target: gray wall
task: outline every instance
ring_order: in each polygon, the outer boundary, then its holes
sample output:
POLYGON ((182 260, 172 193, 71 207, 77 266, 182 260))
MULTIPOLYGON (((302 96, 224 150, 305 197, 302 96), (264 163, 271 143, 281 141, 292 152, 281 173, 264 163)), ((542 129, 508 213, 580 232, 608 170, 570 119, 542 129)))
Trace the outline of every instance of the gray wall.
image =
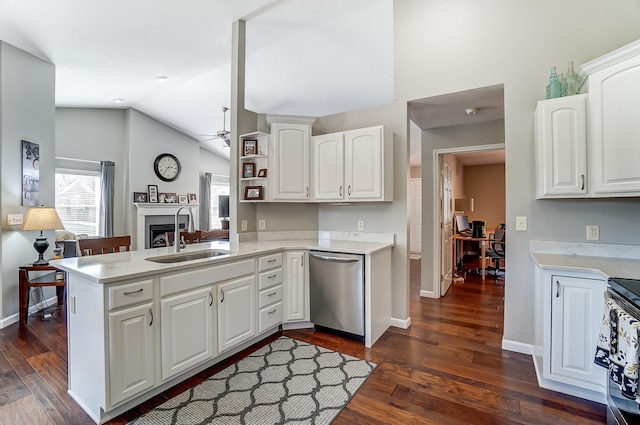
MULTIPOLYGON (((40 203, 50 207, 54 205, 54 161, 55 95, 54 90, 55 70, 53 65, 3 42, 0 42, 0 119, 1 163, 0 180, 2 184, 2 193, 0 199, 0 217, 2 221, 2 245, 0 249, 1 265, 0 290, 0 327, 4 326, 3 319, 18 312, 18 266, 37 260, 37 254, 32 245, 39 232, 21 232, 19 226, 6 227, 6 215, 10 213, 26 214, 28 208, 22 206, 21 188, 22 184, 21 140, 27 140, 39 144, 40 156, 40 203)), ((45 231, 50 243, 53 246, 54 231, 45 231)), ((49 258, 53 255, 50 247, 45 257, 49 258)), ((46 294, 54 294, 49 289, 46 294)))
MULTIPOLYGON (((600 224, 602 243, 637 244, 640 240, 640 230, 635 223, 640 212, 640 203, 635 200, 567 201, 535 201, 533 112, 537 101, 544 98, 550 67, 555 65, 563 73, 571 60, 579 65, 640 38, 640 3, 633 1, 603 2, 598 0, 517 2, 502 0, 444 2, 433 0, 403 0, 394 2, 395 38, 395 99, 405 101, 498 84, 504 84, 505 116, 507 226, 514 228, 515 216, 528 216, 530 229, 526 232, 510 232, 507 254, 509 280, 505 290, 504 340, 527 345, 533 344, 533 329, 534 267, 529 255, 529 241, 535 239, 585 241, 585 224, 600 224)), ((432 174, 423 170, 423 188, 428 191, 432 186, 432 174)), ((432 244, 432 230, 425 224, 423 238, 425 246, 432 244)), ((432 197, 425 194, 424 215, 433 208, 429 203, 432 197)), ((425 254, 423 264, 427 264, 429 256, 425 254)))
MULTIPOLYGON (((55 118, 56 122, 55 154, 56 158, 70 158, 78 161, 69 163, 82 167, 84 161, 94 161, 108 160, 116 163, 115 170, 114 235, 121 235, 126 234, 125 225, 125 201, 127 173, 126 136, 126 110, 116 109, 70 108, 56 108, 55 118)), ((65 165, 66 161, 57 160, 59 165, 65 165)))

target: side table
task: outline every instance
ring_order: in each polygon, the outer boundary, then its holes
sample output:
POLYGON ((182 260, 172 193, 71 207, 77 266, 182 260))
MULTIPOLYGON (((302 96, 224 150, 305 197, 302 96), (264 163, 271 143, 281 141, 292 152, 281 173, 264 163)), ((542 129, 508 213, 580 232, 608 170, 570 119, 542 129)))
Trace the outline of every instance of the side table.
POLYGON ((56 286, 56 293, 58 301, 58 305, 64 304, 64 294, 66 282, 66 273, 50 265, 25 265, 19 267, 19 315, 21 324, 26 324, 27 322, 30 293, 30 287, 56 286), (47 271, 51 272, 40 276, 31 278, 29 272, 45 272, 47 271))

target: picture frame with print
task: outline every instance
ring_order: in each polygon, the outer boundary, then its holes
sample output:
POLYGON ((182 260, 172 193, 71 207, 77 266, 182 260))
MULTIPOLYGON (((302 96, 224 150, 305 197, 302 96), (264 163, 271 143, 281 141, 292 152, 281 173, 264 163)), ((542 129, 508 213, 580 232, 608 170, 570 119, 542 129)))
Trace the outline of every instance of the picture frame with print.
POLYGON ((255 168, 256 164, 255 163, 251 163, 247 162, 249 163, 243 163, 243 178, 251 178, 255 177, 255 168))
POLYGON ((265 168, 258 170, 258 174, 257 176, 261 178, 266 178, 267 176, 267 169, 265 168))
POLYGON ((243 156, 257 155, 257 140, 255 139, 247 139, 243 140, 243 156))
POLYGON ((188 203, 188 196, 186 195, 179 195, 178 198, 178 203, 183 204, 184 204, 188 203))
POLYGON ((158 203, 158 186, 156 185, 148 185, 148 202, 151 203, 158 203))
POLYGON ((134 192, 134 203, 147 203, 148 201, 148 193, 144 192, 134 192))
POLYGON ((197 203, 197 197, 196 193, 189 193, 187 194, 188 198, 188 202, 191 203, 197 203))
POLYGON ((244 200, 262 200, 263 198, 263 187, 261 186, 245 186, 244 200))

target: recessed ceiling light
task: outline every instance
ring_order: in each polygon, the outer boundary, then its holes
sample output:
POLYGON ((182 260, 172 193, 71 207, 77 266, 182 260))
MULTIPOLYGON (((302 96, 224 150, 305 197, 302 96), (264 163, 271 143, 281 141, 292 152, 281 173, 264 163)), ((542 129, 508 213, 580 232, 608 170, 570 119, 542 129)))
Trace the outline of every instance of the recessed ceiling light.
POLYGON ((113 102, 117 103, 121 103, 125 100, 122 98, 113 98, 113 100, 112 98, 113 102))
POLYGON ((473 107, 471 108, 464 109, 468 116, 469 115, 474 115, 478 113, 478 108, 473 107))
POLYGON ((168 78, 169 77, 164 75, 160 75, 156 77, 156 80, 159 82, 165 82, 168 78))

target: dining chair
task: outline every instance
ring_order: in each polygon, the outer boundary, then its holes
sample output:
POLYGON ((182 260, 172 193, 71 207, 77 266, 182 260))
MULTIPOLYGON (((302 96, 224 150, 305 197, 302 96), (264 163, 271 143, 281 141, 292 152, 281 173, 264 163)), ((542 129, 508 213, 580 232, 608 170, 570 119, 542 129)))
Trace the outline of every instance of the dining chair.
POLYGON ((81 256, 96 255, 101 254, 114 253, 124 251, 130 251, 131 241, 131 237, 127 235, 125 236, 104 237, 80 239, 78 241, 78 249, 81 256))
MULTIPOLYGON (((189 244, 196 243, 200 243, 202 239, 202 233, 199 229, 191 233, 185 230, 180 231, 180 238, 185 241, 185 243, 189 244)), ((168 247, 173 246, 174 238, 174 232, 166 232, 165 235, 166 246, 168 247)))

